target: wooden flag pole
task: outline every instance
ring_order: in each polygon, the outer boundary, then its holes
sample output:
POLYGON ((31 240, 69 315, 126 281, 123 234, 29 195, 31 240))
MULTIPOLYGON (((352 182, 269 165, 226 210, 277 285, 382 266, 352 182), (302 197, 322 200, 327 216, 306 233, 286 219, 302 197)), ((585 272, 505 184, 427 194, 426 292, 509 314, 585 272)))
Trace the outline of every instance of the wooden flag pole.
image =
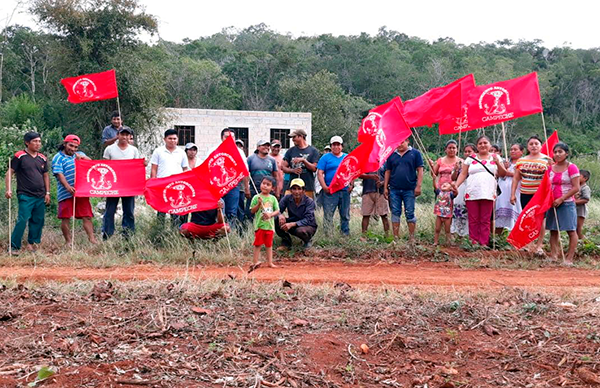
MULTIPOLYGON (((559 245, 561 251, 561 255, 563 262, 565 261, 565 257, 562 242, 560 236, 560 230, 559 221, 558 219, 556 207, 553 206, 553 210, 557 228, 559 245)), ((548 144, 548 139, 547 132, 544 115, 543 111, 542 110, 541 115, 544 133, 546 144, 548 144)), ((539 237, 543 239, 544 235, 539 237)), ((550 168, 552 168, 551 165, 550 168)))
POLYGON ((75 229, 75 224, 76 216, 75 218, 76 206, 76 198, 74 194, 73 196, 73 217, 71 234, 72 239, 71 244, 71 248, 72 252, 74 251, 74 247, 75 229))
POLYGON ((8 160, 8 168, 7 172, 8 178, 6 190, 7 193, 11 193, 8 199, 8 239, 9 245, 8 251, 10 257, 12 254, 12 232, 11 228, 12 220, 12 190, 11 185, 12 181, 11 166, 11 159, 9 155, 8 160))
POLYGON ((504 148, 505 160, 509 160, 507 144, 506 139, 506 134, 504 122, 501 123, 501 124, 503 139, 504 148))
POLYGON ((116 98, 117 104, 117 108, 119 115, 120 119, 121 117, 121 122, 123 122, 123 116, 122 118, 120 103, 119 97, 118 94, 116 98))
POLYGON ((429 158, 424 145, 416 129, 412 128, 411 130, 414 136, 413 136, 415 140, 415 144, 416 142, 419 149, 420 148, 422 153, 425 157, 427 161, 429 167, 432 172, 433 161, 429 158))
POLYGON ((233 254, 230 241, 229 235, 227 231, 227 224, 222 208, 219 208, 219 210, 223 219, 223 228, 224 228, 227 241, 230 254, 232 257, 233 259, 233 254))

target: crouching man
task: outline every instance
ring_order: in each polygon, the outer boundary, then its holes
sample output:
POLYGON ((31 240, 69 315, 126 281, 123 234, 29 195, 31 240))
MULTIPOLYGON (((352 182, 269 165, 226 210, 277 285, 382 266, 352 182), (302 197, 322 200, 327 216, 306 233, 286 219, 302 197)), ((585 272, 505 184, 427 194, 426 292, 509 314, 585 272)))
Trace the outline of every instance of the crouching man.
POLYGON ((279 205, 281 214, 278 218, 278 222, 275 223, 275 228, 277 235, 281 237, 283 241, 283 248, 286 249, 292 247, 292 240, 291 236, 295 236, 302 240, 305 249, 312 246, 311 240, 317 230, 317 226, 314 213, 315 211, 315 202, 305 194, 305 184, 302 179, 298 178, 292 180, 290 184, 291 194, 286 195, 280 200, 279 205), (282 214, 287 210, 288 214, 287 218, 282 214))
POLYGON ((209 239, 217 239, 223 236, 230 232, 230 228, 228 224, 224 223, 223 212, 224 204, 223 200, 219 200, 217 208, 204 211, 194 212, 191 217, 191 221, 180 226, 180 233, 186 237, 190 238, 209 239))

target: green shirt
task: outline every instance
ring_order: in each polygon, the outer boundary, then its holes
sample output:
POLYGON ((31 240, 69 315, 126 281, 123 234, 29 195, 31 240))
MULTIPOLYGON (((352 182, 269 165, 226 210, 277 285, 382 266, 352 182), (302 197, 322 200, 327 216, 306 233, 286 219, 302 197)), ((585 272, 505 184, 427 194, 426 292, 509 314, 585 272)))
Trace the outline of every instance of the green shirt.
POLYGON ((261 229, 264 230, 275 230, 274 218, 270 218, 269 220, 263 220, 262 217, 263 211, 266 211, 267 213, 271 213, 279 210, 279 205, 277 200, 275 196, 271 195, 266 196, 261 194, 256 194, 252 199, 250 207, 252 208, 257 205, 259 196, 262 198, 263 205, 254 215, 254 229, 257 230, 261 229))

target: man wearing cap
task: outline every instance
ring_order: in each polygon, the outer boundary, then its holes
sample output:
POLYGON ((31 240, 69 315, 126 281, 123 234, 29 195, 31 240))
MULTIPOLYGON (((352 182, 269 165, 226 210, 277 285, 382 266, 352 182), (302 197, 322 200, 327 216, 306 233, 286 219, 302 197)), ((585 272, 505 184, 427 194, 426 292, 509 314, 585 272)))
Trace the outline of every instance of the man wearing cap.
POLYGON ((17 254, 21 248, 23 236, 28 223, 29 224, 28 241, 28 248, 33 250, 38 243, 40 245, 45 215, 45 205, 50 204, 50 184, 48 170, 47 158, 39 152, 42 146, 41 137, 37 132, 27 132, 24 136, 25 149, 17 152, 12 159, 6 177, 6 198, 12 198, 11 181, 12 176, 15 175, 17 180, 17 197, 19 206, 18 215, 11 237, 12 254, 17 254))
MULTIPOLYGON (((131 233, 135 231, 135 220, 134 216, 135 202, 135 197, 132 196, 128 197, 107 197, 105 212, 103 217, 102 232, 102 236, 104 241, 113 235, 115 230, 114 219, 118 204, 120 198, 123 210, 122 227, 124 236, 128 237, 131 233)), ((123 127, 119 130, 117 143, 112 144, 105 148, 103 158, 109 160, 122 160, 141 159, 142 157, 138 149, 129 143, 131 133, 131 129, 127 127, 123 127)))
POLYGON ((311 240, 317 229, 317 225, 314 213, 315 211, 315 202, 305 194, 305 184, 303 180, 299 178, 294 178, 290 184, 291 194, 286 195, 279 201, 280 213, 278 220, 275 224, 275 230, 278 236, 282 237, 282 242, 284 249, 292 247, 292 240, 291 236, 296 236, 302 240, 304 248, 310 248, 312 244, 311 240), (286 218, 283 214, 287 209, 288 217, 286 218))
POLYGON ((289 180, 297 178, 301 178, 305 183, 305 192, 309 197, 314 198, 315 183, 314 174, 317 169, 317 165, 320 155, 319 151, 306 143, 307 133, 302 129, 298 129, 289 134, 293 141, 294 146, 287 150, 283 159, 282 169, 284 173, 289 174, 289 178, 284 184, 283 188, 288 195, 289 180))
POLYGON ((127 126, 123 126, 122 120, 120 115, 118 111, 114 111, 111 116, 111 124, 104 128, 102 134, 102 138, 103 146, 106 147, 115 143, 118 139, 118 133, 119 129, 124 128, 129 129, 130 133, 130 138, 127 140, 132 143, 133 136, 133 130, 127 126))
POLYGON ((317 176, 323 190, 324 226, 327 230, 331 230, 334 214, 337 207, 340 214, 340 221, 341 230, 344 235, 348 236, 350 232, 349 228, 350 212, 350 197, 351 187, 346 187, 332 194, 329 192, 329 186, 339 165, 348 154, 342 152, 343 146, 343 139, 339 136, 333 136, 330 140, 332 152, 322 156, 318 163, 317 170, 317 176))
POLYGON ((277 181, 277 188, 276 193, 278 198, 283 195, 284 172, 282 171, 283 165, 283 157, 280 152, 281 150, 281 143, 278 139, 271 140, 271 151, 270 156, 276 161, 277 165, 277 173, 276 177, 277 181))
POLYGON ((326 145, 323 150, 323 152, 324 154, 332 152, 331 151, 331 147, 328 145, 326 145))
POLYGON ((187 157, 189 168, 192 169, 196 167, 198 160, 197 156, 198 148, 195 144, 190 142, 185 145, 185 152, 187 157))
POLYGON ((71 245, 71 239, 70 220, 73 216, 82 220, 83 226, 89 240, 93 245, 97 243, 96 239, 94 235, 92 220, 93 214, 89 198, 85 197, 80 197, 74 199, 75 190, 74 186, 75 182, 75 159, 84 159, 91 160, 84 153, 78 150, 81 142, 78 136, 71 134, 64 138, 63 144, 59 148, 59 152, 52 158, 52 169, 57 182, 58 218, 61 219, 61 230, 65 239, 65 246, 71 245), (75 200, 75 214, 73 214, 74 202, 75 200))
MULTIPOLYGON (((277 165, 276 160, 269 156, 270 142, 266 140, 258 140, 256 152, 247 158, 250 177, 254 183, 250 188, 251 198, 258 194, 255 189, 255 186, 258 191, 262 181, 265 176, 271 176, 276 179, 277 173, 277 165)), ((253 216, 250 211, 250 201, 247 201, 246 206, 246 216, 253 220, 253 216)), ((275 196, 278 196, 277 188, 275 186, 275 196)))
MULTIPOLYGON (((178 135, 176 129, 169 129, 164 132, 164 145, 155 149, 151 157, 151 178, 161 178, 181 173, 189 169, 187 157, 185 152, 177 146, 178 142, 178 135)), ((183 220, 180 216, 172 214, 171 219, 173 225, 179 227, 183 220)), ((158 212, 157 214, 162 220, 165 216, 165 213, 158 212)))

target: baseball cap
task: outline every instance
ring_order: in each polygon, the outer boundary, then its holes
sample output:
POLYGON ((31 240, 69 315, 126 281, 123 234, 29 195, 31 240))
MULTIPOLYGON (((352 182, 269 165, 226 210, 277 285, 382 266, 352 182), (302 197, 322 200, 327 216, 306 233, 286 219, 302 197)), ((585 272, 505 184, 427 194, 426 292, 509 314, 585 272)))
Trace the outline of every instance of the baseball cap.
POLYGON ((296 185, 302 188, 306 187, 304 181, 300 178, 296 178, 292 180, 290 184, 290 188, 296 185))
POLYGON ((190 150, 188 149, 196 148, 197 151, 198 147, 195 144, 190 142, 185 145, 185 150, 190 150))
POLYGON ((128 133, 133 134, 133 130, 131 128, 123 126, 123 127, 120 128, 118 132, 119 133, 127 132, 128 133))
POLYGON ((305 130, 301 129, 297 129, 293 131, 287 136, 289 137, 293 137, 297 135, 298 135, 302 136, 306 138, 307 136, 307 134, 305 130))
POLYGON ((270 142, 266 140, 259 140, 257 143, 257 147, 267 144, 271 145, 270 144, 270 142))
POLYGON ((244 142, 240 139, 238 139, 234 142, 237 144, 241 145, 242 147, 244 146, 244 142))
POLYGON ((64 139, 64 141, 65 143, 70 142, 80 145, 80 138, 76 135, 72 134, 68 134, 64 139))
POLYGON ((281 146, 281 142, 279 140, 275 139, 271 141, 271 146, 281 146))
POLYGON ((326 145, 324 148, 324 150, 330 150, 331 152, 331 148, 330 145, 326 145))
POLYGON ((343 144, 343 140, 341 136, 333 136, 330 140, 330 144, 337 143, 343 144))

